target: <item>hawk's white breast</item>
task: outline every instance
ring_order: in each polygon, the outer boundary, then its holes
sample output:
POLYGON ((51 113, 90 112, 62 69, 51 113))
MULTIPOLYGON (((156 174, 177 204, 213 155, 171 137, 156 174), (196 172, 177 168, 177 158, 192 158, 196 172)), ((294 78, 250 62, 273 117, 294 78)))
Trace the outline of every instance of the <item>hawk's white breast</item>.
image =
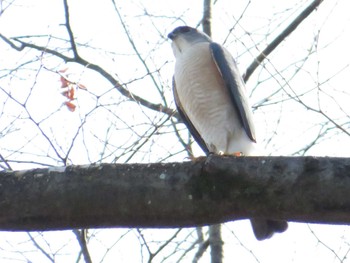
POLYGON ((194 126, 205 141, 210 151, 218 153, 218 152, 227 153, 242 152, 248 156, 254 143, 249 139, 241 125, 233 105, 228 91, 214 62, 210 51, 208 42, 201 42, 187 48, 176 56, 175 76, 176 87, 179 99, 184 110, 194 126))

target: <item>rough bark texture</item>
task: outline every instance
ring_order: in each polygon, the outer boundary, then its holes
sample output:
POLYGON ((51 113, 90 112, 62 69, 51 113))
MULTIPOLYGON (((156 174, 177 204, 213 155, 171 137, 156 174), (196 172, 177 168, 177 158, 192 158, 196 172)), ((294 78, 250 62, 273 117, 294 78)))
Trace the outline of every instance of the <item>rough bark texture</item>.
POLYGON ((154 164, 105 164, 60 168, 38 169, 0 173, 0 230, 25 231, 80 228, 117 227, 184 227, 213 224, 234 220, 254 217, 260 218, 286 219, 290 221, 342 224, 350 224, 350 158, 278 157, 234 157, 210 156, 193 162, 154 164))

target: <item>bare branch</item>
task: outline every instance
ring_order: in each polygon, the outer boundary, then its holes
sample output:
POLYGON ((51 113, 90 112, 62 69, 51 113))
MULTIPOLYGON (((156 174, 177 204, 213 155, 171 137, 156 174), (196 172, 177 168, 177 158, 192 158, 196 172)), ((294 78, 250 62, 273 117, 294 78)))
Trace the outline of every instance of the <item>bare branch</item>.
POLYGON ((156 87, 159 94, 165 106, 167 106, 167 102, 165 96, 164 98, 164 93, 159 86, 153 75, 152 73, 151 75, 151 71, 145 60, 141 55, 126 25, 125 21, 124 21, 114 0, 112 0, 114 7, 114 8, 121 23, 125 33, 132 48, 139 59, 141 63, 144 67, 146 71, 148 76, 150 76, 155 87, 156 87))
POLYGON ((204 32, 209 36, 211 36, 212 32, 211 29, 212 11, 212 1, 210 0, 204 0, 203 16, 202 21, 203 32, 204 32))
POLYGON ((20 43, 20 46, 16 46, 11 40, 0 34, 0 38, 1 38, 13 48, 21 52, 25 48, 29 48, 50 54, 62 59, 66 62, 75 62, 97 72, 102 76, 108 80, 121 94, 129 99, 138 103, 141 105, 158 112, 162 112, 170 116, 180 119, 178 113, 173 109, 167 107, 161 104, 155 104, 148 101, 134 94, 125 88, 109 73, 100 66, 96 64, 87 61, 79 56, 74 58, 69 57, 55 50, 29 43, 23 41, 18 38, 14 38, 15 41, 20 43))
POLYGON ((47 253, 38 243, 36 240, 36 238, 32 236, 32 234, 28 232, 27 234, 32 242, 33 242, 34 246, 51 262, 55 262, 54 258, 47 253))
POLYGON ((0 2, 0 16, 4 14, 4 12, 16 1, 14 0, 10 1, 6 1, 6 2, 2 0, 0 2))
POLYGON ((149 261, 150 263, 152 259, 154 259, 155 255, 156 256, 173 241, 182 230, 181 228, 177 229, 173 235, 161 245, 160 245, 154 253, 152 253, 149 261))
POLYGON ((220 224, 216 224, 209 227, 209 241, 211 252, 211 262, 216 263, 221 263, 223 259, 223 242, 221 236, 221 226, 220 224))
POLYGON ((12 48, 18 51, 22 51, 24 48, 24 46, 23 45, 19 46, 17 46, 10 40, 4 36, 0 33, 0 38, 12 48))
POLYGON ((260 53, 250 65, 243 76, 244 81, 247 82, 250 77, 263 60, 291 33, 313 12, 323 1, 324 0, 314 0, 310 5, 306 7, 298 17, 282 32, 260 53))
POLYGON ((349 172, 350 158, 302 157, 233 157, 211 156, 207 159, 201 158, 195 162, 147 164, 108 164, 84 166, 77 166, 19 171, 0 172, 0 182, 2 197, 0 204, 0 230, 22 231, 104 227, 188 227, 213 224, 245 218, 264 218, 285 219, 291 221, 341 224, 350 223, 350 177, 349 172))
POLYGON ((77 229, 73 230, 74 235, 75 234, 79 244, 81 248, 81 253, 83 254, 85 262, 88 263, 92 263, 92 262, 89 251, 87 246, 86 237, 86 230, 84 229, 80 230, 77 229))
POLYGON ((0 167, 5 170, 13 170, 10 165, 8 160, 5 159, 2 155, 1 153, 0 156, 0 167), (4 163, 5 165, 6 166, 2 166, 1 163, 4 163))
POLYGON ((59 52, 55 50, 49 49, 46 47, 39 46, 34 44, 25 42, 23 41, 19 38, 13 38, 13 40, 21 44, 20 46, 16 46, 12 41, 4 36, 5 35, 0 34, 0 38, 2 39, 13 48, 18 51, 21 51, 25 49, 25 48, 29 48, 33 49, 50 54, 62 59, 63 60, 66 62, 74 62, 74 58, 69 58, 71 57, 66 56, 59 52))
POLYGON ((209 239, 206 240, 200 243, 200 245, 197 252, 196 253, 194 257, 192 262, 195 263, 199 262, 200 259, 203 255, 209 246, 209 239))
POLYGON ((67 0, 62 1, 64 2, 65 18, 65 26, 66 26, 70 41, 70 42, 75 59, 79 57, 76 44, 75 41, 72 29, 71 28, 69 12, 69 8, 68 5, 67 0))

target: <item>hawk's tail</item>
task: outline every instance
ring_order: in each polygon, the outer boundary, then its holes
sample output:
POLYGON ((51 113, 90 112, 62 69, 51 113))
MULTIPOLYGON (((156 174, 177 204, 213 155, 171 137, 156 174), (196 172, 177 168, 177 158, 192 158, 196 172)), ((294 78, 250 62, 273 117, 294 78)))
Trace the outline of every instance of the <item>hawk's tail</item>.
POLYGON ((254 233, 255 236, 258 240, 262 240, 270 238, 275 233, 281 233, 285 231, 288 227, 288 225, 287 221, 275 220, 255 219, 250 219, 251 223, 254 233))

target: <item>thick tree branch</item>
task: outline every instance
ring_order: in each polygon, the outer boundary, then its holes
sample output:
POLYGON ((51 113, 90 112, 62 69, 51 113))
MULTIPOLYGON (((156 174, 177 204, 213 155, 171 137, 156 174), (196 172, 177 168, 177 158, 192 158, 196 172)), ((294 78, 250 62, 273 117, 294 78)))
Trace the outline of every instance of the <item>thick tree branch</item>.
POLYGON ((0 172, 0 230, 24 231, 48 230, 78 228, 114 227, 187 227, 212 224, 247 218, 263 218, 286 219, 290 221, 342 224, 350 224, 350 158, 281 157, 233 157, 211 156, 207 158, 201 158, 194 162, 146 164, 108 164, 41 169, 36 170, 0 172))
POLYGON ((323 1, 324 0, 315 0, 308 5, 298 16, 298 17, 293 20, 291 24, 289 24, 287 28, 286 28, 260 53, 250 65, 243 76, 244 81, 247 82, 250 77, 263 60, 290 34, 313 12, 323 1))

